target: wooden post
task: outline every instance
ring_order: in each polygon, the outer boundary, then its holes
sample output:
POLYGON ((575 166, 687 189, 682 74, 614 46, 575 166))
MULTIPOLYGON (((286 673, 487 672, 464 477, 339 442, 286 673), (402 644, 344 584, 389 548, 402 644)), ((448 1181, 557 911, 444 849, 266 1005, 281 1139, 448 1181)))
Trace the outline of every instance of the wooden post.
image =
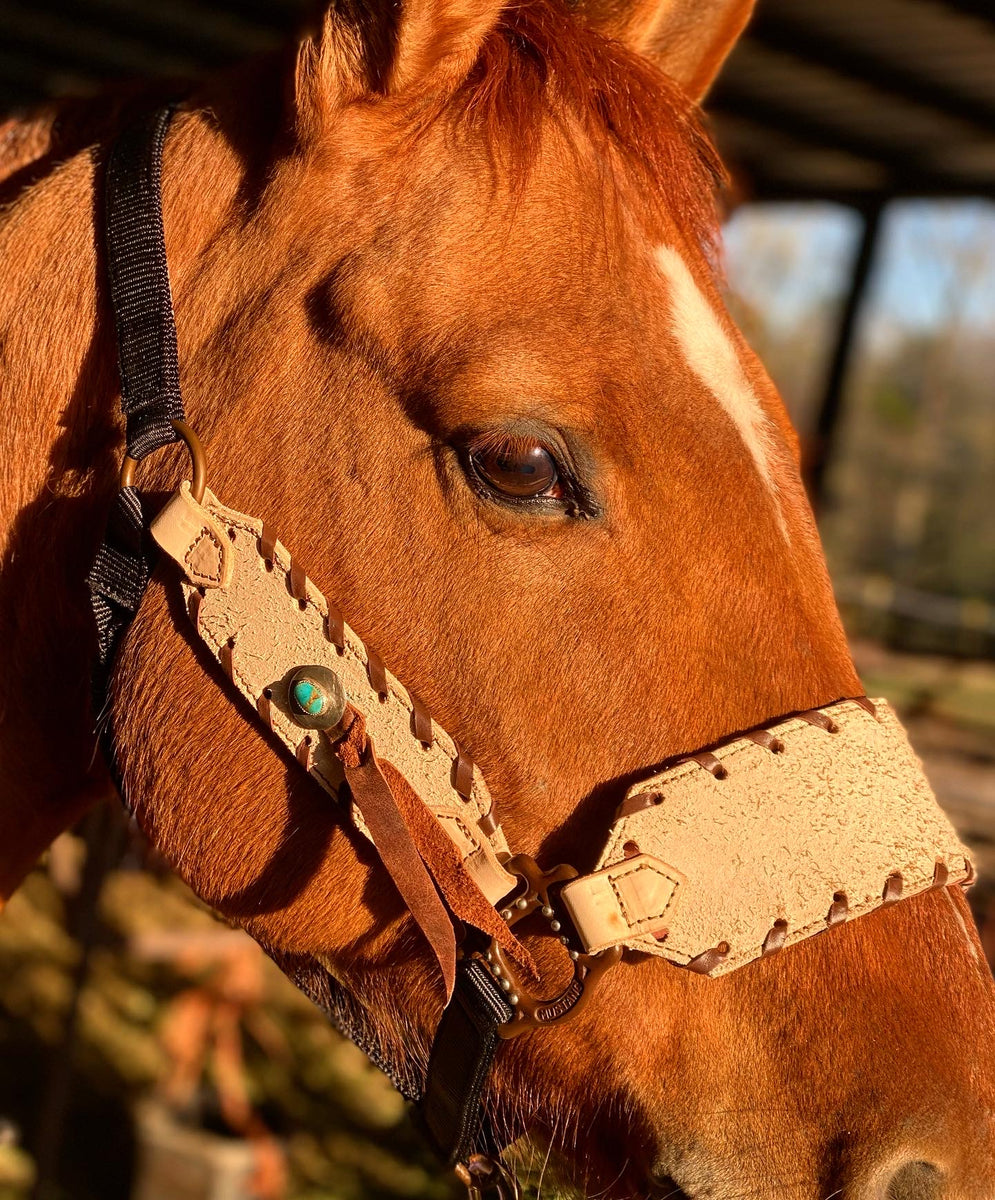
POLYGON ((43 1092, 33 1150, 37 1168, 32 1200, 47 1200, 63 1194, 56 1183, 70 1101, 74 1070, 73 1063, 78 1033, 80 999, 88 978, 91 954, 99 932, 98 906, 104 879, 121 855, 125 838, 125 825, 114 799, 109 798, 85 817, 83 832, 86 848, 86 859, 79 893, 69 904, 66 923, 79 948, 79 958, 73 974, 70 1004, 64 1020, 62 1040, 53 1050, 43 1092))
POLYGON ((813 507, 818 511, 824 499, 825 478, 835 445, 843 404, 843 391, 851 361, 855 335, 874 261, 885 202, 880 201, 862 210, 864 225, 852 269, 849 289, 843 306, 833 351, 828 367, 825 386, 805 462, 805 480, 813 507))

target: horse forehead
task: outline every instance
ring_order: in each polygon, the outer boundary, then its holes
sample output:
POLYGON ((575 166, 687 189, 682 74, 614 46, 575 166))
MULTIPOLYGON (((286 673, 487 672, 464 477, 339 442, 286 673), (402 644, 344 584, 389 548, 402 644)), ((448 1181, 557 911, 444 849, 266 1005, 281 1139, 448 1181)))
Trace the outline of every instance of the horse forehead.
POLYGON ((777 478, 778 467, 784 459, 779 449, 778 433, 744 367, 739 349, 725 327, 717 309, 697 283, 683 256, 670 246, 660 244, 654 251, 655 262, 669 289, 669 317, 671 331, 690 369, 732 422, 748 452, 758 475, 770 494, 782 532, 788 535, 777 478))

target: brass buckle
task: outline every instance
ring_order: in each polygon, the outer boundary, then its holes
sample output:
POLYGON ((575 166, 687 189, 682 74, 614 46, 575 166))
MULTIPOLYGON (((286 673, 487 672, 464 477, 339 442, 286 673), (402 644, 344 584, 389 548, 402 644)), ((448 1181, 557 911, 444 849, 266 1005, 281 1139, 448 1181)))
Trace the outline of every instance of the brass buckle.
MULTIPOLYGON (((171 424, 187 447, 190 455, 192 470, 191 496, 197 504, 202 502, 206 487, 206 458, 201 441, 193 429, 184 420, 174 419, 171 424)), ((133 485, 138 461, 133 457, 125 456, 122 462, 119 485, 122 490, 133 485)))
POLYGON ((468 1200, 483 1200, 484 1194, 492 1191, 498 1200, 520 1200, 520 1187, 516 1176, 499 1160, 483 1154, 474 1154, 469 1157, 465 1163, 459 1163, 455 1169, 457 1177, 466 1189, 468 1200))
POLYGON ((588 1000, 601 976, 620 961, 622 948, 615 945, 593 955, 570 947, 569 938, 562 931, 562 920, 551 899, 550 888, 578 877, 577 869, 564 864, 545 872, 528 855, 516 855, 503 864, 505 869, 523 881, 523 887, 503 902, 499 912, 510 928, 539 909, 567 949, 574 964, 574 977, 560 994, 549 999, 537 996, 524 986, 515 967, 496 940, 492 940, 485 954, 486 964, 499 983, 515 1013, 511 1020, 498 1028, 497 1033, 502 1039, 510 1039, 531 1030, 556 1024, 576 1014, 588 1000))

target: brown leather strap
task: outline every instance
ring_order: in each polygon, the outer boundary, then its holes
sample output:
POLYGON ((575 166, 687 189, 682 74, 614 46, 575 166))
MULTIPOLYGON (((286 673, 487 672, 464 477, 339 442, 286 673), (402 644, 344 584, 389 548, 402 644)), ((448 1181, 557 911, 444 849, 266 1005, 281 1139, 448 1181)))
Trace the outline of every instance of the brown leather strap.
POLYGON ((748 733, 744 736, 763 748, 774 753, 782 753, 784 750, 784 743, 767 729, 759 729, 748 733))
POLYGON ((380 857, 411 914, 428 941, 439 964, 445 985, 447 1004, 455 985, 456 942, 452 920, 426 867, 396 802, 394 794, 376 757, 372 743, 367 737, 362 716, 352 709, 353 719, 345 737, 336 745, 336 752, 343 765, 353 799, 363 816, 380 857))
POLYGON ((307 600, 307 575, 303 567, 296 559, 292 558, 288 580, 288 589, 292 597, 302 604, 307 600))
POLYGON ((380 764, 404 820, 424 861, 451 910, 461 920, 495 939, 533 986, 539 985, 539 975, 533 959, 506 922, 484 896, 466 869, 456 847, 401 773, 389 761, 383 760, 380 764))
POLYGON ((837 733, 839 730, 835 722, 825 713, 818 710, 807 710, 798 714, 799 718, 829 733, 837 733))
POLYGON ((433 738, 433 725, 430 713, 420 699, 408 690, 412 708, 412 732, 417 740, 426 746, 431 745, 433 738))
MULTIPOLYGON (((364 804, 353 783, 353 774, 371 771, 370 763, 374 764, 376 777, 385 784, 408 846, 419 856, 419 868, 428 874, 453 914, 467 924, 496 939, 527 980, 536 986, 539 981, 538 971, 532 957, 483 894, 467 870, 455 845, 400 771, 389 760, 376 758, 371 739, 366 735, 364 717, 350 705, 347 733, 334 749, 342 762, 356 803, 367 822, 375 845, 381 850, 377 830, 370 824, 364 804)), ((401 880, 394 879, 420 926, 428 933, 401 887, 401 880)), ((391 865, 381 851, 385 866, 394 874, 391 865)))
POLYGON ((266 522, 263 522, 259 545, 259 553, 268 565, 268 569, 272 569, 275 558, 275 552, 278 536, 273 526, 266 522))
POLYGON ((707 770, 715 777, 721 780, 725 778, 727 774, 727 769, 719 758, 713 753, 709 751, 702 751, 690 756, 690 761, 696 762, 707 770))
POLYGON ((457 793, 465 800, 469 800, 472 792, 474 769, 474 765, 472 760, 461 747, 457 747, 457 757, 454 768, 453 786, 457 793))
POLYGON ((387 699, 389 690, 385 666, 379 655, 367 648, 367 670, 370 683, 382 701, 387 699))
POLYGON ((338 608, 326 598, 327 612, 324 629, 327 639, 331 642, 342 652, 345 648, 345 629, 343 616, 338 608))

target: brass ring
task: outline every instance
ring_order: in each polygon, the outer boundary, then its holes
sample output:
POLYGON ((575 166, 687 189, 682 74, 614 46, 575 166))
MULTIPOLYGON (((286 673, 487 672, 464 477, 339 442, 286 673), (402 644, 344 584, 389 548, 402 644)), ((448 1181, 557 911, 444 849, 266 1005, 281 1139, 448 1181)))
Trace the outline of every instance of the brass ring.
MULTIPOLYGON (((174 419, 171 424, 187 447, 190 455, 192 470, 191 497, 198 503, 202 502, 206 487, 206 459, 202 443, 193 429, 184 420, 174 419)), ((138 460, 130 456, 124 456, 120 474, 120 489, 133 486, 138 460)))

